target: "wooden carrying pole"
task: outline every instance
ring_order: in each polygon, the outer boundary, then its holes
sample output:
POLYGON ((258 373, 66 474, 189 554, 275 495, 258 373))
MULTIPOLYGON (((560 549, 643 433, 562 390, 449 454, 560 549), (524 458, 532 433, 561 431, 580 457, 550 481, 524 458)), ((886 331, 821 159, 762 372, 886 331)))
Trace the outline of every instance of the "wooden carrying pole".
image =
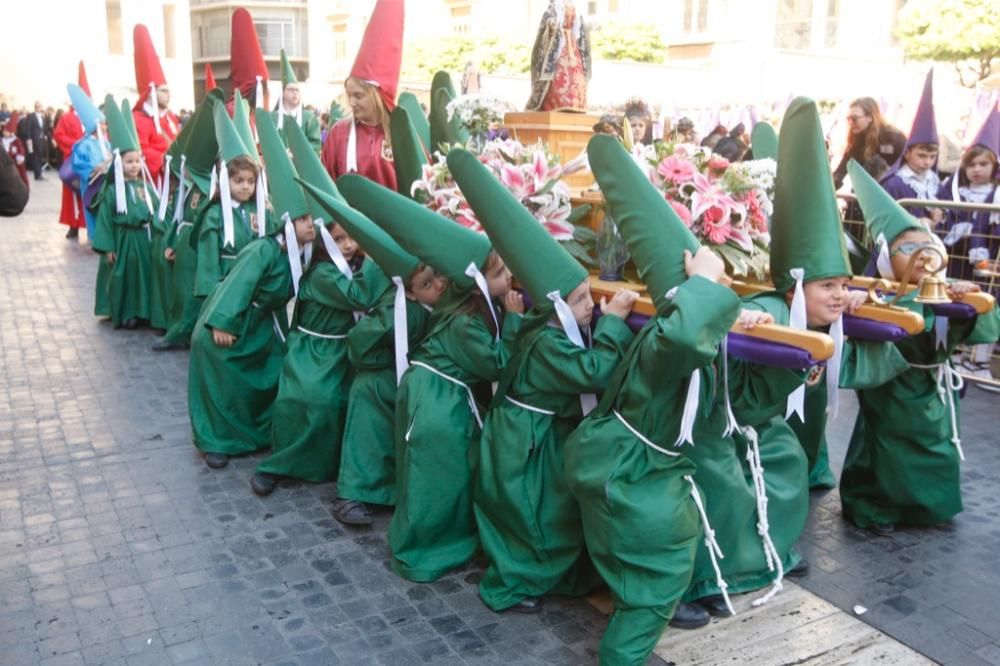
MULTIPOLYGON (((924 321, 922 316, 905 308, 894 306, 871 304, 864 304, 855 311, 854 316, 894 325, 901 328, 911 335, 917 334, 924 331, 924 321)), ((773 290, 773 286, 768 284, 734 281, 732 287, 740 296, 745 296, 773 290)))
MULTIPOLYGON (((731 327, 730 332, 799 348, 807 352, 817 361, 825 361, 833 356, 834 346, 832 338, 828 335, 811 331, 794 330, 786 326, 770 324, 759 324, 750 330, 745 329, 737 322, 731 327)), ((602 297, 610 298, 621 289, 626 288, 640 293, 640 297, 633 306, 633 312, 648 316, 656 316, 655 308, 643 285, 629 282, 610 282, 591 276, 590 280, 591 292, 597 302, 602 297)))

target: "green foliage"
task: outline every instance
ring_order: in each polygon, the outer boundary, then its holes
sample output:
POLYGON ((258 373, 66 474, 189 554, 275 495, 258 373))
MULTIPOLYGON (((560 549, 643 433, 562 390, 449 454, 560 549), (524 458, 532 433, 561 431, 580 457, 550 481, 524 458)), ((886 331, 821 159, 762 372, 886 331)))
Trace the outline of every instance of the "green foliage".
POLYGON ((591 32, 591 48, 594 59, 641 62, 646 63, 660 63, 664 61, 667 48, 655 26, 651 24, 626 24, 610 22, 591 32))
POLYGON ((978 82, 990 76, 994 59, 1000 58, 1000 13, 997 9, 996 0, 910 0, 900 12, 896 34, 907 56, 919 60, 933 60, 953 63, 958 71, 963 85, 972 87, 978 82))
POLYGON ((460 74, 469 60, 475 62, 480 73, 508 75, 526 74, 530 67, 530 43, 512 41, 497 35, 488 35, 476 38, 456 35, 443 39, 439 38, 425 39, 407 43, 404 48, 402 78, 411 81, 430 81, 435 71, 442 70, 459 74, 456 85, 460 79, 460 74))

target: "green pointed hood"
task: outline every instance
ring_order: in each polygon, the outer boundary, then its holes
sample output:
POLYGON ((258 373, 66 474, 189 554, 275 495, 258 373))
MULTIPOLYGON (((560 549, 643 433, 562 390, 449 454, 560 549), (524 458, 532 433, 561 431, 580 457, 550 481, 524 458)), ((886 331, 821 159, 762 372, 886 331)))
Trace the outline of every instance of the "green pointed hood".
POLYGON ((336 122, 345 117, 345 114, 343 108, 335 99, 330 106, 328 114, 328 127, 332 127, 336 122))
POLYGON ((464 145, 469 139, 468 131, 462 126, 457 116, 448 122, 447 105, 454 99, 454 95, 447 86, 432 91, 432 97, 429 122, 430 126, 430 138, 431 144, 429 148, 432 153, 441 150, 441 144, 453 144, 460 143, 464 145))
POLYGON ((105 99, 105 105, 104 109, 109 138, 112 149, 117 150, 121 153, 140 150, 137 138, 131 131, 129 124, 122 114, 121 108, 115 101, 112 95, 108 94, 105 99))
POLYGON ((422 108, 418 99, 413 93, 405 92, 399 95, 397 103, 399 107, 405 108, 409 115, 409 119, 413 126, 425 149, 428 149, 430 145, 430 127, 427 116, 422 108))
POLYGON ((397 190, 401 194, 410 198, 412 182, 423 178, 423 167, 428 161, 422 144, 410 120, 408 111, 401 105, 392 110, 390 121, 390 134, 392 138, 392 144, 394 165, 397 181, 397 190))
POLYGON ((246 157, 255 163, 257 162, 256 149, 250 149, 244 142, 228 114, 224 105, 216 104, 213 110, 213 118, 216 140, 219 150, 219 159, 229 162, 238 157, 246 157))
POLYGON ((281 219, 287 214, 291 221, 311 212, 304 194, 296 180, 297 174, 270 114, 266 109, 259 107, 255 111, 255 119, 263 155, 268 186, 268 191, 276 218, 281 219))
MULTIPOLYGON (((195 125, 192 121, 193 115, 181 128, 178 134, 170 146, 167 152, 172 158, 170 165, 170 170, 175 176, 180 177, 181 157, 185 151, 185 147, 195 125)), ((213 103, 223 100, 223 94, 221 89, 216 88, 209 92, 196 109, 194 113, 196 115, 202 107, 208 106, 210 108, 213 103)))
POLYGON ((141 151, 141 144, 139 143, 138 134, 133 113, 132 108, 127 99, 122 99, 121 106, 122 117, 128 126, 129 131, 135 142, 137 149, 141 151))
POLYGON ((761 121, 754 125, 751 135, 751 150, 754 159, 763 159, 768 158, 777 160, 778 154, 778 138, 777 134, 772 126, 766 122, 761 121))
POLYGON ((401 277, 404 282, 404 287, 409 288, 406 282, 411 274, 418 268, 421 262, 418 258, 407 252, 384 230, 360 212, 350 207, 340 195, 334 196, 323 188, 317 187, 303 177, 298 182, 302 185, 308 197, 313 198, 324 211, 323 218, 334 220, 343 227, 373 261, 390 277, 401 277))
POLYGON ((596 135, 590 139, 587 149, 590 165, 608 205, 609 211, 626 241, 639 273, 658 312, 662 313, 668 304, 666 293, 687 280, 682 250, 697 252, 700 246, 694 235, 684 224, 672 207, 649 181, 617 138, 606 135, 596 135))
POLYGON ((282 48, 280 51, 280 66, 282 89, 290 83, 298 83, 298 81, 294 71, 287 57, 285 50, 282 48))
POLYGON ((851 180, 852 187, 863 213, 873 244, 882 235, 890 245, 898 235, 910 230, 927 231, 924 227, 889 195, 881 185, 871 177, 859 163, 852 159, 848 164, 847 170, 851 180))
POLYGON ((465 273, 471 261, 482 271, 492 247, 487 237, 467 229, 458 223, 432 211, 409 199, 357 174, 347 174, 338 179, 337 186, 349 204, 363 213, 386 231, 403 247, 427 264, 442 272, 457 287, 465 289, 475 286, 474 280, 465 273))
MULTIPOLYGON (((285 127, 285 135, 288 150, 292 153, 292 162, 300 180, 308 183, 315 189, 325 193, 329 196, 343 202, 343 198, 334 183, 329 174, 323 166, 318 155, 309 143, 298 123, 288 123, 285 127)), ((330 220, 327 208, 306 190, 306 198, 314 220, 330 220)))
POLYGON ((507 191, 493 173, 471 153, 463 149, 453 149, 447 156, 448 167, 495 248, 513 274, 530 295, 537 307, 549 303, 547 294, 555 290, 564 299, 588 277, 588 272, 559 244, 527 209, 507 191))
POLYGON ((233 100, 233 116, 232 121, 235 128, 246 147, 252 151, 253 158, 259 163, 259 155, 257 147, 257 141, 254 135, 250 120, 250 107, 248 101, 243 98, 239 90, 235 90, 233 100))
POLYGON ((457 95, 450 75, 447 71, 439 70, 433 75, 430 89, 432 94, 439 89, 443 88, 447 90, 452 99, 457 95))
POLYGON ((211 93, 198 108, 188 122, 192 126, 183 150, 186 160, 186 169, 194 184, 205 194, 210 193, 211 174, 218 155, 218 145, 215 138, 214 119, 214 107, 223 104, 211 93))
POLYGON ((815 102, 800 96, 792 101, 782 121, 778 153, 774 208, 771 223, 770 267, 772 280, 777 291, 784 292, 792 288, 796 282, 789 271, 798 268, 804 269, 804 282, 826 278, 852 275, 820 119, 815 102))

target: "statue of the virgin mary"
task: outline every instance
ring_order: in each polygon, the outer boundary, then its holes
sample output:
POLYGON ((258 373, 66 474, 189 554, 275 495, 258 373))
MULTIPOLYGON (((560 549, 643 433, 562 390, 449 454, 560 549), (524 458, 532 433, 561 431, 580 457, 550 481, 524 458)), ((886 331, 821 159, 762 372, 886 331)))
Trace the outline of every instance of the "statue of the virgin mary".
POLYGON ((542 18, 532 52, 531 65, 531 76, 532 92, 526 107, 527 111, 540 111, 562 109, 585 110, 587 105, 587 83, 591 74, 591 62, 589 32, 571 0, 551 0, 542 18))

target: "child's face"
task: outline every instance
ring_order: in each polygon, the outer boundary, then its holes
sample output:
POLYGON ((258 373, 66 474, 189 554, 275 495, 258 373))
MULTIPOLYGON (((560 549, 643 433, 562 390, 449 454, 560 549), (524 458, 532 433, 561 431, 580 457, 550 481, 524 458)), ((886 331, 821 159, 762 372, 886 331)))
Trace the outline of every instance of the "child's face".
POLYGON ((14 135, 13 134, 5 128, 2 130, 2 134, 3 138, 8 138, 14 135))
POLYGON ((965 169, 965 174, 971 185, 981 185, 989 183, 992 179, 995 168, 995 162, 987 155, 978 155, 972 159, 965 169))
POLYGON ((507 294, 511 288, 511 272, 507 269, 506 264, 499 258, 493 261, 487 269, 485 276, 487 283, 490 297, 495 298, 501 298, 507 294))
MULTIPOLYGON (((890 245, 890 259, 895 279, 901 279, 912 256, 923 248, 938 247, 931 240, 928 232, 913 230, 909 230, 896 237, 890 245)), ((910 281, 918 283, 922 278, 937 272, 943 268, 940 255, 932 251, 927 251, 922 254, 915 264, 910 275, 910 281)))
POLYGON ((905 162, 913 172, 919 175, 924 173, 932 167, 938 156, 938 151, 935 149, 930 149, 923 147, 913 147, 906 152, 905 157, 905 162))
POLYGON ((646 122, 642 119, 629 120, 632 131, 633 139, 633 143, 639 143, 644 137, 646 129, 646 122))
POLYGON ((309 243, 314 242, 316 233, 314 225, 311 216, 307 214, 295 219, 293 224, 297 241, 300 248, 309 243))
POLYGON ((448 279, 429 266, 425 266, 413 274, 409 281, 409 294, 421 304, 431 307, 435 306, 448 285, 448 279))
POLYGON ((378 110, 372 96, 367 91, 363 86, 353 79, 348 79, 345 84, 345 90, 353 116, 356 121, 370 124, 376 122, 378 118, 378 110))
POLYGON ((350 261, 354 258, 358 251, 358 245, 347 233, 340 225, 335 223, 329 229, 331 237, 340 250, 346 260, 350 261))
POLYGON ((230 193, 234 202, 243 203, 249 201, 255 192, 256 176, 251 170, 231 170, 229 177, 230 193))
POLYGON ((591 295, 589 280, 585 280, 567 296, 566 301, 569 306, 578 325, 582 328, 590 326, 593 316, 594 302, 591 295))
POLYGON ((807 326, 812 328, 828 326, 834 323, 842 314, 845 308, 849 277, 845 276, 811 281, 804 284, 804 293, 806 304, 807 326))
POLYGON ((130 151, 121 155, 124 179, 129 180, 134 180, 138 179, 141 173, 141 158, 138 151, 130 151))

